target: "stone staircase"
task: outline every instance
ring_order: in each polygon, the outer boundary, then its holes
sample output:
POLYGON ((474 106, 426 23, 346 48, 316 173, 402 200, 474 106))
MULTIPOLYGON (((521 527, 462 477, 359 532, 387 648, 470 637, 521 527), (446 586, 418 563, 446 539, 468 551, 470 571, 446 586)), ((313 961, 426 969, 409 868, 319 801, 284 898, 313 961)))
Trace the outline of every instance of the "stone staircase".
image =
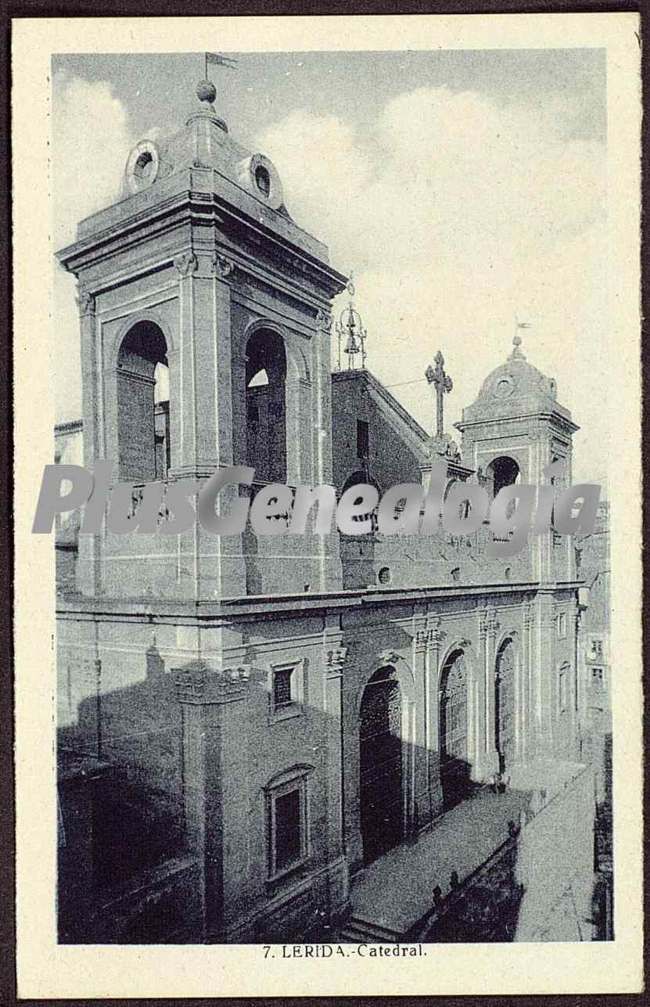
POLYGON ((383 927, 353 915, 347 921, 341 929, 338 938, 341 943, 375 943, 380 944, 397 943, 402 939, 402 935, 392 930, 383 927))

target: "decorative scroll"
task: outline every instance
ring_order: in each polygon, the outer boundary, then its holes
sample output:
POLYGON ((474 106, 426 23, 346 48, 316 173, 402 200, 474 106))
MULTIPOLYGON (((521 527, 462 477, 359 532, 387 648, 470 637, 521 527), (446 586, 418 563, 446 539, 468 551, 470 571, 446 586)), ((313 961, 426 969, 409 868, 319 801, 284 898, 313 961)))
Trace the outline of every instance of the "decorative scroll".
POLYGON ((250 666, 242 665, 220 670, 212 670, 199 663, 182 669, 173 669, 177 698, 181 703, 192 704, 214 704, 225 703, 244 698, 250 681, 250 666))
POLYGON ((79 312, 82 316, 95 313, 95 295, 89 291, 81 287, 76 298, 79 309, 79 312))
POLYGON ((327 669, 332 672, 341 670, 345 662, 348 651, 348 648, 344 646, 340 646, 328 651, 326 661, 327 669))
POLYGON ((187 251, 182 253, 174 259, 174 265, 182 277, 186 277, 196 272, 198 265, 198 261, 196 256, 192 251, 187 251))
POLYGON ((499 623, 496 610, 488 605, 481 614, 480 623, 480 635, 483 640, 487 636, 494 637, 499 626, 499 623))
POLYGON ((331 331, 332 325, 332 315, 328 312, 326 312, 319 308, 316 314, 316 323, 319 328, 327 332, 331 331))
POLYGON ((236 268, 234 263, 230 259, 218 253, 214 256, 213 263, 215 271, 222 279, 226 279, 232 276, 235 272, 236 268))

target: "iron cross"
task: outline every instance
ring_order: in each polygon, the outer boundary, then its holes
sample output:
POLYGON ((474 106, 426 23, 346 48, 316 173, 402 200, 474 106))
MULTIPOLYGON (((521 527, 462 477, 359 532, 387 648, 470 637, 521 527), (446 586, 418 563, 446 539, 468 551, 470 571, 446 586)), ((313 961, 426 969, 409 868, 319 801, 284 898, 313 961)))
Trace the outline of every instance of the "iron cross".
POLYGON ((453 383, 451 377, 446 374, 444 370, 444 357, 439 350, 435 357, 435 370, 430 364, 425 373, 428 382, 435 386, 437 404, 436 417, 436 437, 442 437, 443 433, 443 398, 444 394, 451 391, 453 387, 453 383))

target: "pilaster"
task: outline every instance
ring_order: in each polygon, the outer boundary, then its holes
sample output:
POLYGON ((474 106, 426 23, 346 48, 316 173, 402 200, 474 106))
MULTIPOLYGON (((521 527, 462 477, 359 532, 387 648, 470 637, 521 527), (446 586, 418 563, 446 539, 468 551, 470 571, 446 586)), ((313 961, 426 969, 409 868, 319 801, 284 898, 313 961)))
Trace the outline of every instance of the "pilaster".
POLYGON ((174 671, 177 698, 182 708, 183 790, 186 837, 189 849, 198 857, 202 889, 200 896, 204 926, 203 939, 221 939, 246 910, 248 899, 248 873, 250 825, 247 801, 242 799, 242 784, 247 775, 249 739, 248 734, 247 698, 253 678, 250 667, 245 665, 221 670, 213 670, 201 661, 174 671))
MULTIPOLYGON (((92 471, 101 456, 99 417, 99 369, 95 295, 84 287, 80 285, 77 299, 80 325, 83 427, 83 454, 84 466, 92 471)), ((95 596, 101 594, 101 540, 98 534, 84 534, 79 536, 79 544, 77 574, 77 589, 85 596, 95 596)))
POLYGON ((425 786, 418 789, 417 797, 419 814, 419 828, 425 827, 441 813, 443 804, 440 770, 438 729, 439 703, 438 689, 439 681, 440 649, 446 634, 442 631, 439 616, 435 616, 427 620, 419 620, 414 637, 414 654, 413 659, 416 678, 416 683, 422 682, 423 708, 422 719, 423 723, 422 740, 425 786))
POLYGON ((476 779, 483 780, 499 769, 499 762, 495 737, 495 681, 496 635, 499 625, 496 610, 491 606, 486 606, 479 614, 479 666, 483 672, 479 676, 479 713, 480 717, 478 735, 479 749, 475 772, 476 779))
MULTIPOLYGON (((344 821, 342 719, 342 680, 348 649, 343 643, 338 617, 328 617, 323 636, 323 693, 326 740, 326 778, 325 782, 326 796, 327 859, 330 866, 344 857, 344 821)), ((349 885, 347 867, 345 863, 342 879, 334 874, 327 888, 330 913, 340 912, 347 904, 349 896, 349 885)))

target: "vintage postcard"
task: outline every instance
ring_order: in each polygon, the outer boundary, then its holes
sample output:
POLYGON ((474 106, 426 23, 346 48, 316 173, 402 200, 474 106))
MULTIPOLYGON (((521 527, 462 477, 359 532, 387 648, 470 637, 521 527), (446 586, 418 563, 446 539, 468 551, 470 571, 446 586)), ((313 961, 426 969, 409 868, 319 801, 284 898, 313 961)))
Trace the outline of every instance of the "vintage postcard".
POLYGON ((632 14, 17 20, 13 26, 13 145, 15 298, 17 911, 19 996, 32 998, 636 992, 642 985, 640 331, 639 298, 640 102, 638 18, 632 14))

